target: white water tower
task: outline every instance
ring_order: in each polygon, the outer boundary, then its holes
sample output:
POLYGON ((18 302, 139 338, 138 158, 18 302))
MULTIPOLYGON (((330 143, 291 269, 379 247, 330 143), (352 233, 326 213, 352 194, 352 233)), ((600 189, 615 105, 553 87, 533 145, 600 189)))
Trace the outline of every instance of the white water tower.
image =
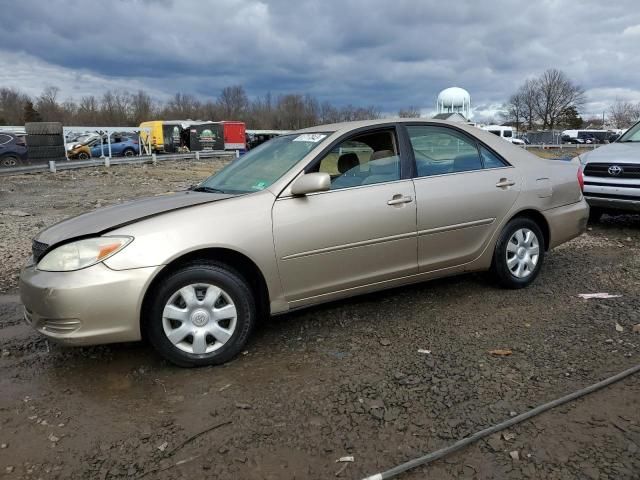
POLYGON ((470 95, 465 89, 457 87, 451 87, 443 90, 438 94, 436 108, 438 114, 445 113, 460 113, 467 119, 469 119, 471 114, 470 95))

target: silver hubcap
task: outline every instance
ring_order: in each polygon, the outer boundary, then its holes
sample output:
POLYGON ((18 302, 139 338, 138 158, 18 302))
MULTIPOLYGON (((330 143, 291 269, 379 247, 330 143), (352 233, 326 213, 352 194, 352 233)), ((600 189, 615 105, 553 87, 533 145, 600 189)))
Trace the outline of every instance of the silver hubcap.
POLYGON ((207 354, 215 351, 224 345, 231 337, 235 330, 237 322, 237 313, 235 305, 229 295, 219 287, 209 284, 193 284, 181 288, 170 297, 164 309, 162 319, 164 332, 171 343, 184 352, 195 354, 207 354))
POLYGON ((513 275, 518 278, 526 278, 534 272, 539 259, 539 242, 537 237, 534 232, 526 228, 522 228, 514 232, 507 245, 506 258, 507 262, 507 266, 513 275))

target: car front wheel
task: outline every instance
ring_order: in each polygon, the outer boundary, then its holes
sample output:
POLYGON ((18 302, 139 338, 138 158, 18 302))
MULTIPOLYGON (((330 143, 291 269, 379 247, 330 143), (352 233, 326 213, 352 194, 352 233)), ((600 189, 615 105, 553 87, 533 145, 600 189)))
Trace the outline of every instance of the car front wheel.
POLYGON ((146 333, 151 343, 164 358, 179 366, 190 367, 220 364, 228 361, 235 357, 245 346, 255 323, 256 315, 254 296, 243 277, 225 265, 211 262, 199 262, 184 267, 172 273, 160 283, 154 293, 149 316, 145 323, 146 333))
POLYGON ((524 288, 533 282, 539 273, 543 262, 545 249, 544 238, 538 224, 529 218, 515 218, 508 223, 501 233, 495 248, 492 269, 494 275, 503 287, 513 289, 524 288))

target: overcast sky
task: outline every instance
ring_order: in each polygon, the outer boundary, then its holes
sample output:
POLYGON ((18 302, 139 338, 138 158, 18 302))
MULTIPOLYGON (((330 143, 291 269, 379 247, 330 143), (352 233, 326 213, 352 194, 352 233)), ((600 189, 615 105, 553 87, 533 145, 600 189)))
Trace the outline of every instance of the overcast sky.
POLYGON ((242 84, 250 96, 285 93, 308 93, 337 104, 376 105, 384 112, 394 112, 412 104, 431 114, 438 91, 450 86, 461 86, 470 92, 477 120, 493 113, 526 78, 538 75, 547 68, 559 68, 586 90, 587 101, 582 114, 600 114, 617 98, 640 102, 640 11, 637 0, 600 1, 548 0, 451 1, 359 0, 275 0, 156 0, 22 0, 7 2, 0 17, 0 86, 16 87, 35 96, 48 85, 60 87, 62 99, 90 94, 100 95, 107 89, 146 90, 160 101, 177 92, 191 93, 203 99, 215 97, 225 85, 242 84))

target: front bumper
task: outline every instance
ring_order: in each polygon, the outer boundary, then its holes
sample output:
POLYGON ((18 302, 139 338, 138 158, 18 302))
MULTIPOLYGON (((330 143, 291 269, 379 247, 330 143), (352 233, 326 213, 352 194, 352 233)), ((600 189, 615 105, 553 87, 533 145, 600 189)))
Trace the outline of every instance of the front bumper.
POLYGON ((91 267, 71 272, 49 272, 37 270, 34 266, 25 266, 20 277, 20 296, 25 308, 25 320, 33 326, 37 331, 58 342, 71 345, 88 345, 141 340, 140 317, 142 300, 147 287, 161 267, 152 267, 115 271, 101 263, 91 267))
POLYGON ((611 210, 618 210, 636 212, 640 212, 640 179, 631 178, 599 177, 590 176, 585 178, 585 186, 584 195, 590 206, 611 210))
POLYGON ((640 196, 637 200, 632 198, 621 198, 618 196, 593 196, 588 193, 585 193, 585 197, 590 206, 600 208, 611 210, 616 210, 634 212, 640 212, 640 196))

